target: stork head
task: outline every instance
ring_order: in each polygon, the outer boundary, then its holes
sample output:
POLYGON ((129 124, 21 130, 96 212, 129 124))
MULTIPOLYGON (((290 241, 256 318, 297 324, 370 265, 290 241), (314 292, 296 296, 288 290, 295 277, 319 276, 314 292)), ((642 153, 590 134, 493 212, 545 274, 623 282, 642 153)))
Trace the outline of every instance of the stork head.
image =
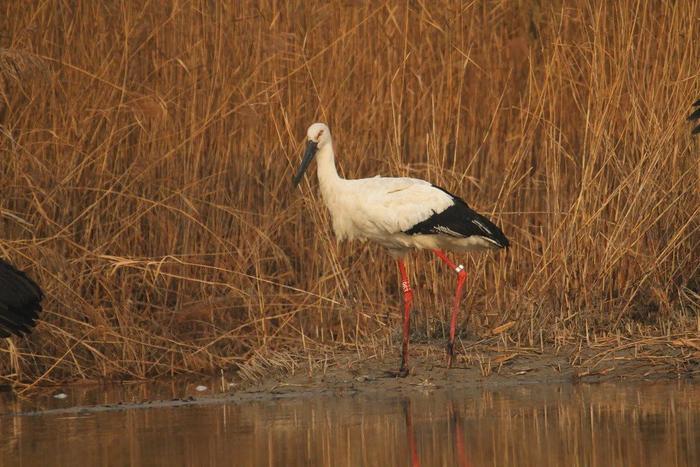
POLYGON ((301 164, 296 174, 293 179, 294 186, 297 186, 314 157, 319 150, 331 143, 330 131, 327 125, 323 123, 314 123, 307 129, 307 140, 305 152, 303 156, 301 164))

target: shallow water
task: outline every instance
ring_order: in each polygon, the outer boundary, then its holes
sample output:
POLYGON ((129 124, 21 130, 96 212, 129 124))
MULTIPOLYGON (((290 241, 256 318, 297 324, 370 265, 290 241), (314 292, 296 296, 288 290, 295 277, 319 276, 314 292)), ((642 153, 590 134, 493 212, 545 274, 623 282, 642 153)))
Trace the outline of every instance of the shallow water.
MULTIPOLYGON (((25 404, 6 400, 0 407, 0 465, 68 465, 329 465, 336 466, 381 465, 540 466, 544 465, 589 466, 655 465, 672 466, 700 465, 700 385, 680 381, 626 384, 528 385, 454 392, 444 390, 423 392, 412 389, 402 396, 375 392, 342 397, 306 396, 244 402, 219 401, 182 407, 148 408, 107 411, 54 412, 47 415, 11 415, 25 404)), ((57 408, 77 401, 43 402, 45 408, 57 408)))

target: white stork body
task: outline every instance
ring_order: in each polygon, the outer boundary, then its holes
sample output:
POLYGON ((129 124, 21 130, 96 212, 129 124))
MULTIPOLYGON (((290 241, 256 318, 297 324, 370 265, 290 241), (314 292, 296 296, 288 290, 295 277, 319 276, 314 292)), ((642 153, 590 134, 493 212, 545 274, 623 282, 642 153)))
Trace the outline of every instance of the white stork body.
MULTIPOLYGON (((332 182, 321 182, 321 193, 332 217, 334 231, 339 240, 367 239, 377 242, 391 250, 401 251, 412 247, 425 248, 436 247, 422 243, 423 235, 411 236, 403 233, 417 223, 430 217, 435 211, 440 212, 451 205, 452 201, 448 195, 435 189, 428 183, 422 180, 407 178, 387 178, 378 176, 374 178, 350 180, 336 179, 332 182)), ((319 173, 319 181, 323 179, 319 173)))
POLYGON ((402 288, 404 296, 404 317, 402 362, 399 375, 404 376, 408 373, 407 360, 410 306, 412 301, 412 294, 403 259, 411 248, 430 249, 458 274, 457 288, 452 313, 448 351, 448 365, 450 367, 454 350, 456 315, 466 274, 462 265, 456 266, 442 250, 461 252, 466 251, 505 248, 510 244, 499 228, 486 218, 475 212, 461 199, 421 179, 380 177, 350 180, 341 178, 337 173, 331 136, 328 127, 320 122, 310 126, 307 133, 307 147, 300 167, 293 180, 294 184, 298 184, 312 159, 316 156, 318 178, 323 199, 331 214, 335 235, 339 240, 348 239, 371 240, 385 246, 397 260, 402 279, 402 288))
POLYGON ((507 246, 507 242, 498 228, 489 221, 469 209, 462 200, 424 180, 404 177, 377 177, 361 179, 343 179, 337 173, 329 130, 324 126, 324 134, 328 135, 329 142, 318 149, 316 154, 319 182, 323 199, 332 217, 334 233, 339 240, 372 240, 386 247, 396 257, 404 256, 410 248, 461 251, 492 249, 507 246), (451 214, 448 209, 461 211, 463 221, 471 222, 471 228, 466 232, 453 226, 436 223, 427 232, 411 232, 414 227, 433 218, 444 221, 451 214), (442 219, 437 219, 442 214, 442 219))

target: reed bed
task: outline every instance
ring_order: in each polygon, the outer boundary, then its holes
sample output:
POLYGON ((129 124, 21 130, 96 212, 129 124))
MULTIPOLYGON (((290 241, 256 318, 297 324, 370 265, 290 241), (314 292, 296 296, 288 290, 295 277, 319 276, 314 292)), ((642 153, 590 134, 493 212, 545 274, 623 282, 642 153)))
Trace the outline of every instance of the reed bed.
MULTIPOLYGON (((684 119, 700 92, 700 2, 519 1, 433 2, 87 2, 70 2, 4 2, 0 8, 0 255, 28 271, 46 290, 44 319, 32 336, 0 342, 0 374, 5 382, 46 383, 78 379, 136 379, 233 369, 270 353, 389 345, 398 319, 398 282, 394 264, 379 246, 336 243, 313 176, 294 191, 290 182, 309 123, 325 120, 333 132, 341 173, 349 177, 395 174, 425 178, 465 197, 473 207, 494 217, 514 244, 506 254, 461 257, 470 275, 460 323, 464 340, 497 334, 512 346, 588 345, 611 337, 689 339, 692 359, 700 322, 700 154, 684 119)), ((415 335, 443 339, 454 277, 420 252, 409 269, 416 288, 415 335)))

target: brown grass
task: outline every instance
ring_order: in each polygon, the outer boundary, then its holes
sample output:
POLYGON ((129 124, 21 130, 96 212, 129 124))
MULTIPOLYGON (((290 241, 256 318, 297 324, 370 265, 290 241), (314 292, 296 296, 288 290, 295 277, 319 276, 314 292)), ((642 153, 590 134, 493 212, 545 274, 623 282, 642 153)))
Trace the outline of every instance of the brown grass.
MULTIPOLYGON (((477 210, 492 214, 515 244, 506 254, 464 257, 470 274, 461 327, 476 336, 488 336, 495 327, 514 322, 500 337, 511 346, 586 345, 611 336, 678 339, 698 332, 700 301, 700 159, 684 118, 700 90, 700 4, 621 1, 538 2, 534 1, 353 3, 217 2, 4 2, 0 9, 0 85, 1 255, 25 269, 44 286, 47 296, 42 323, 31 337, 0 343, 0 373, 5 381, 53 382, 76 378, 142 378, 236 367, 268 352, 387 345, 399 316, 396 272, 387 255, 375 245, 336 244, 312 177, 296 191, 290 185, 307 125, 319 120, 330 123, 342 172, 349 177, 389 174, 423 177, 463 195, 477 210)), ((425 254, 417 254, 410 273, 417 290, 415 322, 417 333, 442 338, 454 278, 425 254)))

